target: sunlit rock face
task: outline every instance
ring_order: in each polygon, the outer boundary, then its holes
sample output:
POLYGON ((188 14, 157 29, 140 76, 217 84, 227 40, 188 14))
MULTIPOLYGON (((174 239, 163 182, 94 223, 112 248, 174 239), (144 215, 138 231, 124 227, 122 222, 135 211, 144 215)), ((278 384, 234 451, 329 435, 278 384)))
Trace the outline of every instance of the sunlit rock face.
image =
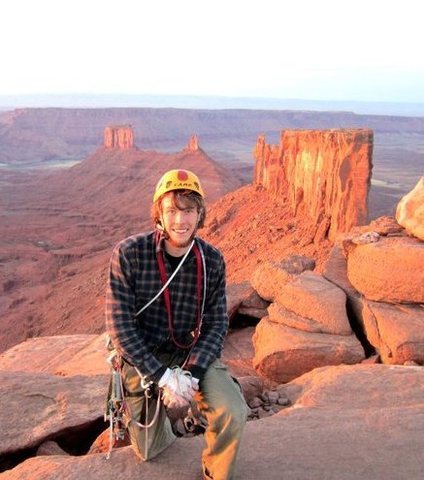
POLYGON ((254 154, 256 162, 254 178, 254 183, 265 188, 276 198, 286 198, 295 214, 301 209, 309 214, 313 222, 318 224, 328 218, 328 237, 333 240, 338 233, 349 231, 352 226, 361 225, 367 222, 367 203, 372 167, 373 131, 368 129, 342 129, 340 130, 287 130, 282 132, 279 145, 267 145, 264 136, 260 136, 254 149, 254 154))
POLYGON ((402 198, 397 207, 396 214, 396 218, 399 224, 403 226, 408 232, 421 240, 424 240, 424 176, 422 176, 414 188, 406 195, 402 198))
POLYGON ((104 133, 104 147, 107 149, 123 149, 121 150, 132 149, 134 146, 134 131, 130 125, 124 125, 120 126, 110 126, 105 128, 104 133))

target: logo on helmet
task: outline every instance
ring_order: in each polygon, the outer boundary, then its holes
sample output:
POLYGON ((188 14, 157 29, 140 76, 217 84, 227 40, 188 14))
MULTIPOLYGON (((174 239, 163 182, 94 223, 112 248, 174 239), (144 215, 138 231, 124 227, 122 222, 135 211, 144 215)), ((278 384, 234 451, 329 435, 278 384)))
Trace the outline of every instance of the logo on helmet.
POLYGON ((188 174, 187 172, 183 170, 179 170, 177 174, 177 176, 178 180, 182 181, 186 181, 188 178, 188 174))

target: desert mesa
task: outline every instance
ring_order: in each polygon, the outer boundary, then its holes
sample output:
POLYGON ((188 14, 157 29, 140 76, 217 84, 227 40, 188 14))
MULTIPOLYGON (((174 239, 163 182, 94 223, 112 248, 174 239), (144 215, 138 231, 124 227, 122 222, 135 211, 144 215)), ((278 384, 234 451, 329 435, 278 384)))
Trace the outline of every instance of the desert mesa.
POLYGON ((32 172, 8 169, 0 193, 2 226, 0 278, 3 290, 1 303, 0 370, 3 408, 2 423, 7 426, 1 454, 3 459, 1 478, 113 478, 123 465, 130 474, 165 479, 170 465, 181 465, 175 478, 196 478, 195 465, 182 467, 183 450, 201 451, 201 437, 183 438, 156 463, 139 464, 124 444, 113 450, 109 464, 104 464, 102 405, 109 375, 103 343, 103 305, 108 261, 113 245, 124 236, 150 229, 149 206, 157 175, 170 168, 192 169, 202 177, 209 202, 206 226, 199 234, 222 250, 227 264, 227 304, 231 327, 224 349, 224 359, 241 384, 251 410, 238 471, 239 478, 282 478, 282 463, 285 478, 421 478, 424 417, 423 399, 424 328, 424 177, 417 177, 415 187, 397 203, 395 212, 369 220, 369 195, 373 171, 374 132, 371 128, 281 129, 277 143, 269 143, 260 131, 251 147, 254 160, 250 184, 203 149, 201 135, 189 135, 186 146, 177 153, 138 149, 134 129, 128 124, 105 125, 102 146, 71 168, 32 172), (46 393, 44 399, 30 400, 37 389, 46 393), (25 403, 27 415, 25 423, 17 420, 25 403), (90 383, 94 386, 85 398, 78 395, 90 383))

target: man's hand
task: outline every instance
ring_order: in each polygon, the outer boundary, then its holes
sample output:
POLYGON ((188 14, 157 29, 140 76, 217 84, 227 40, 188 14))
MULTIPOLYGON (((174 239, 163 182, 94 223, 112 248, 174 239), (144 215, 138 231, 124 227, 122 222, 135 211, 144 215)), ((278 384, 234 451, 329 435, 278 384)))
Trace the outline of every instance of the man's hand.
POLYGON ((186 399, 178 395, 177 394, 166 387, 165 386, 162 390, 162 400, 164 405, 169 408, 179 408, 188 407, 191 403, 186 399))
POLYGON ((165 405, 169 407, 183 407, 189 405, 198 389, 198 380, 192 378, 191 373, 182 369, 177 367, 172 369, 167 369, 161 378, 158 383, 159 387, 162 388, 162 398, 165 405))

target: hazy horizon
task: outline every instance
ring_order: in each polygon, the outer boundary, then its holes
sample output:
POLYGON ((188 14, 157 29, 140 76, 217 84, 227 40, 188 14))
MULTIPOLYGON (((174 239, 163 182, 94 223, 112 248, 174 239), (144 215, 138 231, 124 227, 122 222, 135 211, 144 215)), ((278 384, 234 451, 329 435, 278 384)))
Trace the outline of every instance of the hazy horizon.
POLYGON ((17 108, 170 108, 193 109, 238 109, 261 110, 300 110, 323 111, 347 111, 359 114, 409 116, 424 116, 424 102, 394 102, 335 100, 293 99, 258 97, 239 97, 204 95, 160 95, 148 94, 142 95, 120 94, 70 94, 37 94, 15 95, 0 95, 0 110, 9 110, 17 108))

